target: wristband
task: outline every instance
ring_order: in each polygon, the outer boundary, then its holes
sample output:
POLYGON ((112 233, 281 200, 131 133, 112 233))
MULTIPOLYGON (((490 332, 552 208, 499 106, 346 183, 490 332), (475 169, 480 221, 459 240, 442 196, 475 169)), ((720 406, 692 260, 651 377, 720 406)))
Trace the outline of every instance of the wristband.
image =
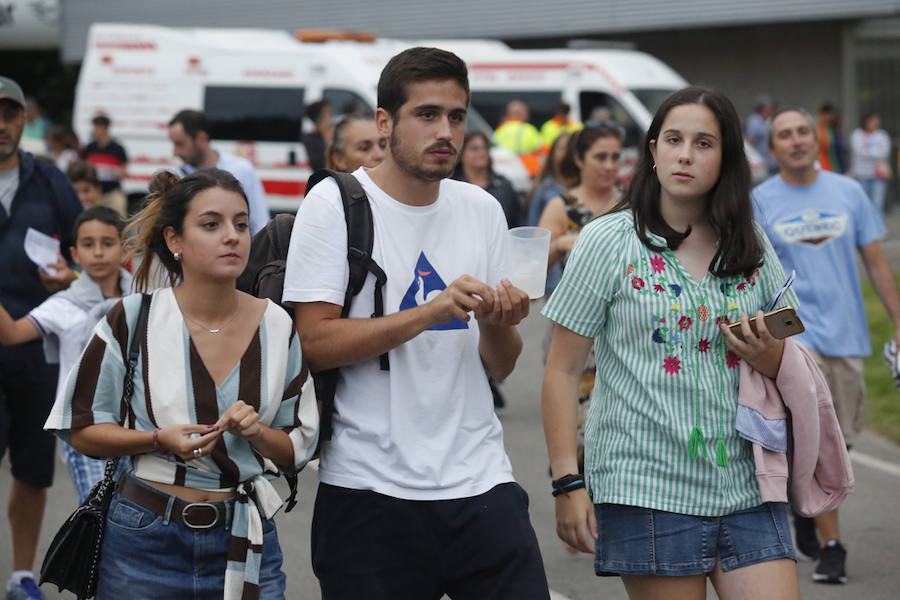
POLYGON ((567 495, 569 491, 586 488, 585 483, 584 476, 580 474, 569 474, 551 482, 552 488, 553 488, 552 495, 556 497, 560 495, 567 495))
POLYGON ((153 448, 156 452, 157 451, 161 449, 161 446, 158 438, 159 430, 158 428, 153 430, 153 448))

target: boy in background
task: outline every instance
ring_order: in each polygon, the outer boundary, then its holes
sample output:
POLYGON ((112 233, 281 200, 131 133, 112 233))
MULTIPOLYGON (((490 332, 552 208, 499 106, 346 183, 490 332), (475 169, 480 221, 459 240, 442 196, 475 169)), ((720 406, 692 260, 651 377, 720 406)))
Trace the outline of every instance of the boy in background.
POLYGON ((90 162, 83 160, 75 160, 69 166, 66 171, 66 175, 72 184, 85 210, 92 208, 101 204, 102 190, 102 186, 97 175, 96 170, 90 162))
MULTIPOLYGON (((72 258, 83 269, 83 274, 72 283, 70 287, 51 296, 21 319, 13 320, 5 308, 0 304, 0 345, 18 345, 43 337, 45 354, 48 363, 60 363, 58 389, 64 389, 64 382, 72 366, 76 364, 97 323, 120 297, 131 292, 132 276, 121 267, 123 252, 121 233, 124 225, 117 212, 107 207, 95 206, 80 214, 74 225, 74 245, 70 249, 72 258)), ((94 484, 104 476, 105 461, 93 459, 80 454, 67 444, 63 443, 62 450, 80 503, 84 501, 94 484)))

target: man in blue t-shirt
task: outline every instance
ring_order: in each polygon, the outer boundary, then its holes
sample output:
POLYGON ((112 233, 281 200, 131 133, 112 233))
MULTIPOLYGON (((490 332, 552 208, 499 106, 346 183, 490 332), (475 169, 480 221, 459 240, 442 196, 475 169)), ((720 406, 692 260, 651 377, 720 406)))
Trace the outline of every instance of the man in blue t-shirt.
MULTIPOLYGON (((896 337, 900 340, 900 293, 878 240, 885 232, 884 224, 858 183, 852 179, 817 168, 818 142, 815 121, 809 113, 800 108, 785 108, 776 112, 770 121, 769 144, 771 154, 779 162, 780 172, 753 190, 755 218, 765 230, 786 270, 796 269, 797 277, 794 287, 800 304, 797 311, 807 329, 799 338, 813 353, 831 389, 838 418, 849 448, 865 424, 864 402, 863 359, 871 350, 856 260, 857 249, 874 288, 897 328, 896 337)), ((838 514, 836 510, 815 518, 815 524, 824 545, 820 548, 811 522, 797 519, 798 549, 808 555, 820 557, 812 580, 830 583, 844 583, 846 552, 839 542, 838 514)))

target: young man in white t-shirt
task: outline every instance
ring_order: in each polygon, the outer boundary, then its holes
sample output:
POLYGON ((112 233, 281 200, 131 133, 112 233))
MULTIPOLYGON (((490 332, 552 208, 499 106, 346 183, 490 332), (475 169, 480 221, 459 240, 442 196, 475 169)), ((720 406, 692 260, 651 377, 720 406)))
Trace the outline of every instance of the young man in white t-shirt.
POLYGON ((348 277, 346 224, 336 183, 327 178, 308 194, 297 215, 288 256, 283 300, 296 303, 296 320, 305 355, 313 372, 339 367, 332 438, 321 445, 320 483, 312 530, 313 565, 325 600, 364 597, 370 599, 485 598, 547 599, 549 594, 538 545, 528 517, 526 493, 514 481, 486 377, 504 378, 512 371, 523 344, 514 326, 528 314, 528 296, 505 280, 506 220, 495 199, 476 186, 448 179, 457 161, 463 138, 469 94, 466 66, 456 55, 436 49, 414 48, 393 57, 380 76, 376 122, 380 134, 390 140, 387 156, 377 168, 353 172, 368 195, 374 219, 374 259, 388 275, 383 292, 385 316, 373 319, 374 279, 371 275, 351 306, 348 319, 340 319, 348 277), (389 353, 389 370, 380 369, 379 355, 389 353))
MULTIPOLYGON (((70 249, 73 260, 82 267, 84 273, 67 288, 51 296, 20 319, 14 321, 4 306, 0 303, 0 345, 18 345, 43 337, 46 362, 60 364, 57 388, 62 391, 64 382, 70 370, 78 361, 95 325, 121 296, 131 291, 132 276, 122 267, 123 251, 121 236, 123 224, 118 213, 111 208, 96 206, 81 213, 75 221, 74 232, 74 244, 70 249)), ((90 458, 79 453, 67 444, 63 444, 62 451, 80 503, 84 501, 92 488, 104 475, 105 461, 90 458)))

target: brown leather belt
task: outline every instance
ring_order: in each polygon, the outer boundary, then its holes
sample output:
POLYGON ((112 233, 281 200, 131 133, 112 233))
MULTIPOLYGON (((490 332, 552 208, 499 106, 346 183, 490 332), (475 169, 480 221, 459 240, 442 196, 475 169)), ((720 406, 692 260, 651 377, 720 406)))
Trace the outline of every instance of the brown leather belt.
MULTIPOLYGON (((169 518, 174 521, 179 522, 193 529, 209 529, 225 525, 227 521, 227 512, 226 501, 206 502, 189 502, 175 496, 169 518)), ((137 483, 132 477, 125 476, 120 479, 118 487, 119 495, 161 516, 165 516, 171 495, 137 483)))

